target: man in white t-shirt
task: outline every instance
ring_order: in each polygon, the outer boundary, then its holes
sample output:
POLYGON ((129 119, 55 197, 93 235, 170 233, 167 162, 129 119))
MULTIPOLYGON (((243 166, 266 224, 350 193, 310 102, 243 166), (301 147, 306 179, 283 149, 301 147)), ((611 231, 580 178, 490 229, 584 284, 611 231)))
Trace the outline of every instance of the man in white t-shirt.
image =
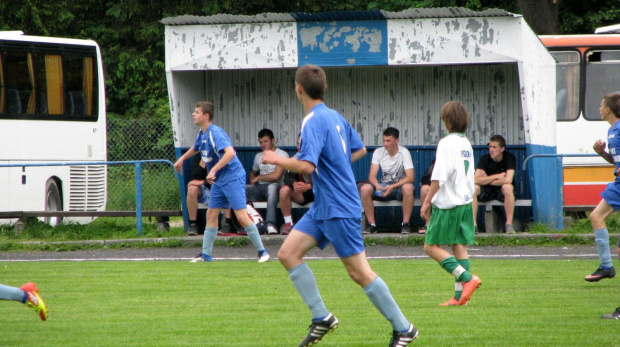
POLYGON ((258 134, 258 140, 262 151, 256 155, 253 164, 249 177, 249 183, 246 187, 246 195, 248 200, 253 202, 258 201, 267 201, 267 212, 265 220, 268 234, 277 234, 276 222, 276 211, 279 200, 279 191, 282 184, 282 180, 284 171, 282 168, 275 165, 266 164, 262 163, 263 156, 266 151, 274 151, 276 155, 280 156, 284 158, 289 158, 288 153, 276 147, 276 143, 273 132, 269 129, 261 129, 258 134))
POLYGON ((383 201, 394 200, 402 201, 403 217, 400 233, 407 234, 412 231, 409 223, 414 203, 414 168, 410 152, 404 147, 399 144, 399 130, 393 127, 387 127, 383 133, 383 147, 375 150, 372 157, 368 181, 359 184, 360 195, 368 226, 362 233, 367 234, 376 232, 375 216, 373 200, 383 201), (382 173, 380 182, 376 179, 380 168, 382 173))

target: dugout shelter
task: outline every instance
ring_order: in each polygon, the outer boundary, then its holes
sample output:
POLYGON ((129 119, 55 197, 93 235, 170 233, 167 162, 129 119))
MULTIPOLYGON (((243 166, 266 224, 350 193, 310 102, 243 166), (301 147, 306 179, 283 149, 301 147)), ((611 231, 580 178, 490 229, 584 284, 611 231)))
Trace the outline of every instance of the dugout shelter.
MULTIPOLYGON (((501 134, 507 139, 508 149, 518 157, 515 181, 518 197, 532 200, 532 208, 528 212, 536 221, 558 229, 562 228, 562 173, 560 159, 538 159, 529 161, 527 172, 519 166, 529 154, 556 154, 555 111, 555 61, 521 16, 497 9, 476 12, 461 8, 408 9, 402 12, 370 11, 346 11, 319 13, 267 13, 251 16, 216 15, 204 17, 187 15, 162 19, 165 29, 165 63, 175 147, 177 158, 192 145, 198 130, 193 123, 191 114, 197 101, 213 101, 216 111, 214 122, 228 132, 247 171, 258 148, 257 131, 265 127, 273 130, 280 146, 293 153, 303 111, 294 93, 294 75, 297 67, 310 63, 322 66, 328 75, 327 105, 340 111, 359 133, 370 152, 382 144, 382 130, 391 125, 400 130, 400 143, 411 151, 416 173, 416 198, 419 190, 419 179, 434 156, 435 146, 446 133, 440 118, 440 108, 447 100, 460 100, 470 112, 470 124, 467 135, 474 146, 476 159, 488 152, 486 145, 493 134, 501 134)), ((366 180, 371 158, 371 153, 352 165, 358 180, 366 180)))

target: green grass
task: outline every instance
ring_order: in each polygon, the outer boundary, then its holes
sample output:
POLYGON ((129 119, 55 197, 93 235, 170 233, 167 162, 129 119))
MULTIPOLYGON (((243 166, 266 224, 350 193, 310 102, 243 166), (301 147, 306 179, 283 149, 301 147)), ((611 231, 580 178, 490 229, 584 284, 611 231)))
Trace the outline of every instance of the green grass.
MULTIPOLYGON (((50 308, 50 319, 42 323, 33 311, 15 302, 3 302, 0 317, 0 346, 25 346, 35 344, 52 346, 294 346, 305 336, 310 317, 309 312, 295 291, 282 267, 276 261, 263 264, 247 261, 221 261, 207 264, 192 264, 185 262, 100 262, 0 263, 2 284, 18 286, 27 281, 35 280, 50 308)), ((414 346, 617 346, 618 322, 601 320, 600 315, 614 310, 619 303, 616 279, 589 284, 582 279, 597 263, 590 260, 473 260, 472 268, 484 281, 468 306, 443 308, 436 305, 452 297, 454 279, 431 260, 371 260, 372 267, 386 281, 405 314, 420 329, 420 336, 414 346)), ((340 261, 322 260, 308 262, 314 271, 326 305, 341 320, 340 328, 326 337, 319 346, 385 346, 390 338, 390 326, 366 298, 362 290, 349 279, 340 261)))

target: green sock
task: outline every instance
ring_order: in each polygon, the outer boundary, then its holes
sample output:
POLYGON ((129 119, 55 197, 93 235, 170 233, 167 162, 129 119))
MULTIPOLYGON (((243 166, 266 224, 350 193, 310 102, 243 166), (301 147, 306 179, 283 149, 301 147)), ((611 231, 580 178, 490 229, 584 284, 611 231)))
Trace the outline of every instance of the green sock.
MULTIPOLYGON (((463 285, 462 282, 458 281, 458 279, 455 279, 455 293, 454 297, 456 300, 460 300, 462 292, 463 285)), ((467 259, 458 259, 457 261, 468 273, 470 269, 470 261, 467 257, 467 259)))
POLYGON ((440 266, 449 273, 453 275, 458 281, 466 282, 471 280, 471 274, 461 265, 457 261, 454 256, 450 256, 440 262, 440 266))

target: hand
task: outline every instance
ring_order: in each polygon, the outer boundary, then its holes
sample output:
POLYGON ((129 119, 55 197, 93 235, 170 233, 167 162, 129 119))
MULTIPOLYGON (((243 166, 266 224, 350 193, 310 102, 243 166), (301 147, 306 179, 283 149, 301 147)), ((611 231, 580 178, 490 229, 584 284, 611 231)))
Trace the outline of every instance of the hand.
POLYGON ((420 209, 420 215, 423 220, 428 221, 430 218, 430 204, 427 202, 425 200, 420 209))
POLYGON ((176 161, 173 166, 174 166, 174 168, 176 172, 180 171, 181 167, 182 169, 183 160, 180 159, 176 161))
POLYGON ((279 157, 280 158, 275 152, 276 151, 265 151, 263 155, 262 162, 264 164, 277 165, 277 161, 279 157))
POLYGON ((386 197, 395 189, 391 187, 393 186, 387 186, 383 188, 384 192, 385 193, 380 196, 385 197, 386 197))
POLYGON ((298 193, 302 193, 306 191, 305 187, 305 183, 303 182, 294 182, 293 185, 293 190, 298 193))
POLYGON ((212 169, 211 169, 209 173, 206 178, 207 182, 211 184, 215 184, 214 183, 216 179, 216 171, 212 169))
POLYGON ((606 144, 605 142, 599 139, 600 140, 597 140, 593 146, 594 151, 598 154, 600 154, 603 152, 604 152, 606 144))
POLYGON ((255 178, 254 176, 251 180, 250 178, 250 184, 252 185, 256 185, 258 182, 259 180, 257 175, 255 178))

